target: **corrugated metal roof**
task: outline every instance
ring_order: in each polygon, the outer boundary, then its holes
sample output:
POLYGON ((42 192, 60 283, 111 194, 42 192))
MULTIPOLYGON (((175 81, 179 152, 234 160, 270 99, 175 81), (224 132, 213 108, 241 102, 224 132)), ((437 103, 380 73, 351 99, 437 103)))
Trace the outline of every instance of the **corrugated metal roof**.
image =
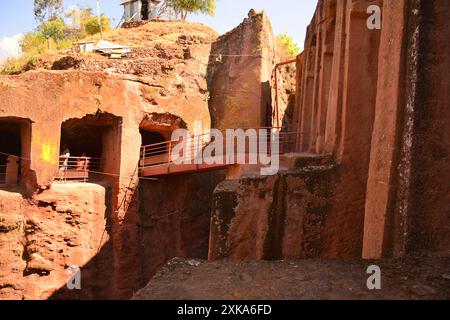
MULTIPOLYGON (((123 5, 131 2, 136 2, 141 0, 124 0, 119 4, 123 5)), ((163 0, 148 0, 151 2, 155 3, 159 3, 163 0)))
POLYGON ((120 5, 122 5, 132 2, 136 2, 140 0, 125 0, 121 2, 120 5))

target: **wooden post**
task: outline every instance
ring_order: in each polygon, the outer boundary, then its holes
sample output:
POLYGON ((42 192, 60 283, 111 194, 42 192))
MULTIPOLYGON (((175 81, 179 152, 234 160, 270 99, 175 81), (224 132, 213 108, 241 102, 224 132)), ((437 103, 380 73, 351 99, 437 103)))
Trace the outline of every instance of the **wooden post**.
POLYGON ((7 159, 5 183, 6 186, 13 186, 17 185, 18 181, 18 171, 19 167, 18 163, 19 159, 17 156, 10 155, 7 159))
POLYGON ((144 168, 145 166, 146 150, 146 146, 143 147, 142 155, 141 159, 142 159, 141 167, 144 168))
POLYGON ((84 175, 83 173, 84 180, 83 180, 85 184, 87 182, 87 178, 89 174, 88 165, 88 160, 86 156, 84 159, 84 175))
POLYGON ((97 8, 98 22, 100 30, 101 36, 102 41, 103 39, 103 33, 101 19, 100 9, 100 5, 99 0, 97 0, 97 8))
POLYGON ((172 141, 169 142, 168 158, 168 163, 172 162, 171 161, 171 157, 172 145, 172 141))

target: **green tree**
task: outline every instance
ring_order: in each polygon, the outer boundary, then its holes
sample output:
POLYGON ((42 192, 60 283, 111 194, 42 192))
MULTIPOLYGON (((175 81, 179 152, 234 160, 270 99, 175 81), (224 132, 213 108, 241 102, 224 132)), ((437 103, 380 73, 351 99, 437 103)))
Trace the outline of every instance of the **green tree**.
POLYGON ((60 42, 61 40, 65 39, 65 36, 66 26, 63 19, 61 18, 55 18, 46 22, 45 22, 38 27, 38 32, 46 39, 51 38, 56 43, 60 42))
POLYGON ((60 49, 64 49, 71 46, 72 42, 68 39, 67 34, 67 28, 62 18, 56 18, 56 19, 45 22, 40 25, 35 32, 30 32, 24 35, 20 41, 20 46, 24 55, 27 56, 38 55, 47 52, 50 44, 52 48, 60 49), (51 39, 51 43, 47 42, 51 39))
POLYGON ((71 7, 65 14, 66 18, 70 19, 70 24, 74 27, 81 27, 82 21, 91 17, 94 15, 93 8, 89 6, 84 6, 76 5, 78 6, 71 7))
MULTIPOLYGON (((66 13, 66 17, 70 19, 72 27, 77 27, 79 32, 75 37, 83 38, 89 35, 100 33, 100 27, 98 23, 98 17, 94 13, 92 7, 88 6, 82 6, 71 10, 66 13)), ((101 23, 103 32, 110 29, 111 20, 105 16, 101 14, 101 23)))
POLYGON ((282 34, 281 34, 277 37, 277 41, 279 45, 283 48, 290 57, 296 57, 300 52, 300 48, 298 44, 294 42, 292 36, 290 36, 286 33, 282 34))
POLYGON ((180 17, 184 21, 189 13, 202 13, 214 16, 216 7, 215 0, 164 0, 159 11, 158 17, 167 13, 168 10, 173 10, 176 18, 180 17))
POLYGON ((28 53, 39 54, 45 52, 47 48, 46 44, 46 40, 45 38, 41 33, 37 32, 30 32, 26 34, 25 34, 20 41, 19 44, 21 48, 22 52, 28 54, 28 53))
MULTIPOLYGON (((95 34, 101 31, 98 24, 98 20, 92 8, 88 6, 69 11, 65 16, 72 21, 72 25, 66 25, 65 21, 60 17, 59 13, 62 9, 62 0, 35 0, 35 11, 36 19, 41 21, 36 30, 25 34, 20 41, 20 46, 22 50, 22 56, 8 59, 0 69, 0 74, 15 74, 32 69, 37 65, 39 55, 55 49, 60 50, 68 48, 72 46, 74 41, 84 38, 89 35, 95 34), (74 31, 75 24, 79 30, 74 31)), ((103 30, 108 30, 110 27, 110 19, 101 15, 101 21, 103 30)))
POLYGON ((34 13, 36 20, 42 22, 46 20, 51 20, 57 17, 62 11, 63 6, 62 5, 62 0, 34 0, 34 13))
MULTIPOLYGON (((86 33, 88 35, 93 35, 101 32, 100 27, 98 23, 98 19, 97 16, 95 16, 88 19, 87 19, 82 22, 86 33)), ((101 15, 101 21, 102 31, 106 31, 110 29, 110 19, 106 17, 103 15, 101 15)))

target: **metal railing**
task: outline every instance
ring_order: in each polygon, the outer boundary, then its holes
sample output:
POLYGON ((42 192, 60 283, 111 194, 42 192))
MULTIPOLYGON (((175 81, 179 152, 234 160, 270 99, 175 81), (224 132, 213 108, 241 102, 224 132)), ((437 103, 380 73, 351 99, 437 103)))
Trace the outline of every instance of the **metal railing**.
POLYGON ((57 181, 65 182, 69 181, 74 182, 87 182, 92 180, 96 176, 92 174, 94 174, 101 171, 101 158, 85 157, 72 157, 60 156, 59 161, 57 181))
MULTIPOLYGON (((173 163, 172 152, 177 145, 184 142, 183 140, 169 141, 142 146, 141 150, 140 169, 148 167, 163 165, 167 165, 173 163)), ((198 136, 188 137, 182 152, 179 156, 185 160, 194 160, 210 143, 209 134, 203 134, 198 136), (189 146, 187 149, 185 145, 189 146)), ((296 143, 300 133, 296 132, 278 132, 279 144, 278 154, 283 154, 295 151, 296 143)), ((271 146, 272 131, 278 128, 255 128, 258 148, 255 152, 259 152, 259 147, 262 139, 266 140, 266 150, 268 155, 272 154, 271 146), (263 129, 266 131, 262 136, 258 130, 263 129)), ((226 138, 223 140, 224 146, 223 150, 217 151, 211 155, 215 157, 237 156, 239 154, 236 142, 234 151, 227 150, 226 142, 226 138)), ((248 156, 253 153, 248 146, 249 137, 245 137, 246 141, 246 150, 243 152, 248 156)), ((226 133, 222 133, 226 137, 226 133)))

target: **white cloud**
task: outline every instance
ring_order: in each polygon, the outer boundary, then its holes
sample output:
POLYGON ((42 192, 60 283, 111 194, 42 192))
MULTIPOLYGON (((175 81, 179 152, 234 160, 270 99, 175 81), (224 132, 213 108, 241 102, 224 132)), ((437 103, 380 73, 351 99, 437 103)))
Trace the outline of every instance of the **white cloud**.
POLYGON ((20 55, 21 54, 21 50, 19 44, 20 39, 24 35, 20 34, 17 34, 12 36, 1 38, 0 39, 0 64, 1 64, 9 57, 16 57, 20 55))

